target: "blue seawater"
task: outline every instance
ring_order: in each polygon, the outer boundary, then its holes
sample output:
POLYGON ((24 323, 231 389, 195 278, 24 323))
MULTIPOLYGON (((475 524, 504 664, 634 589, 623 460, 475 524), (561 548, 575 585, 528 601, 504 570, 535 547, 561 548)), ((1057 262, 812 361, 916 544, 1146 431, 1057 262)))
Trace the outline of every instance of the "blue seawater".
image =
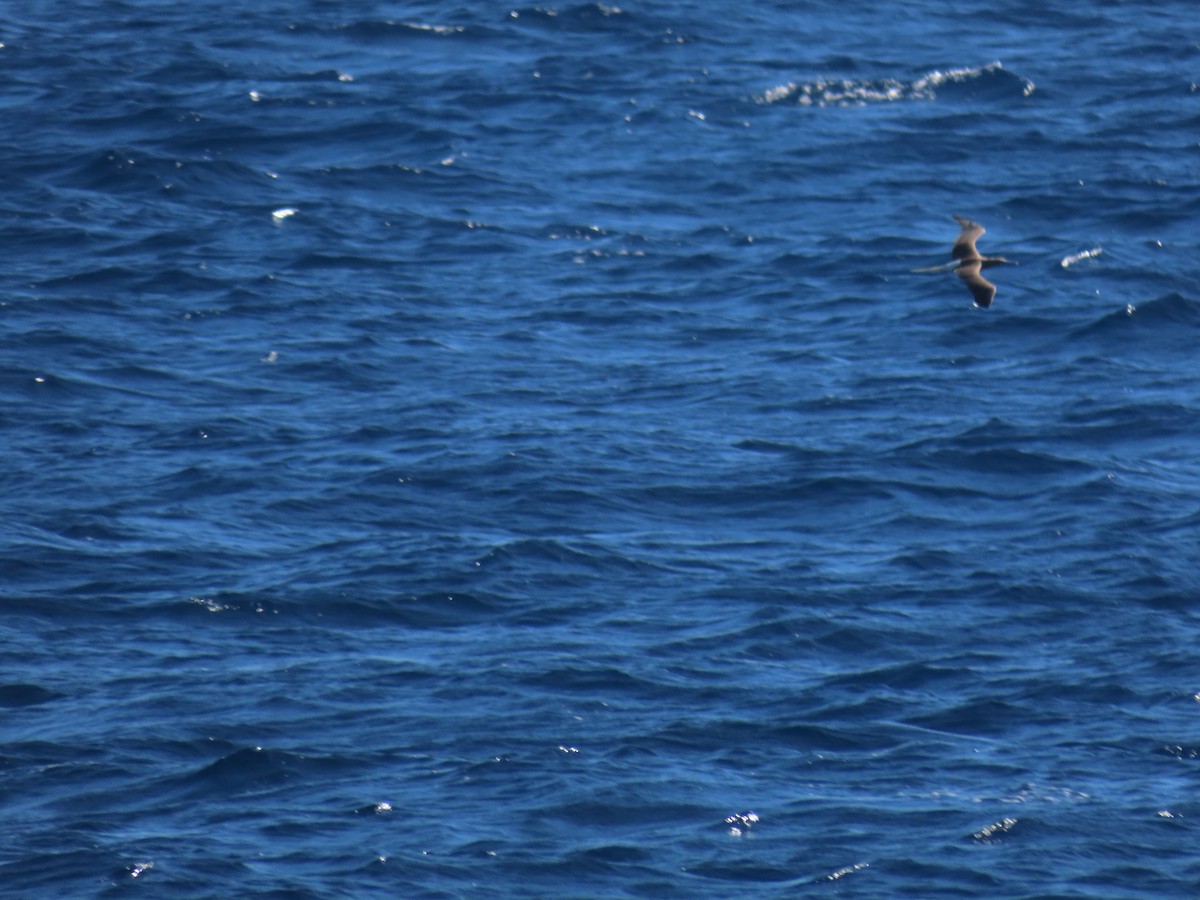
POLYGON ((1200 595, 1200 232, 1200 51, 1194 2, 1047 4, 1026 0, 586 3, 528 6, 304 0, 227 5, 139 0, 11 1, 0 12, 3 291, 0 295, 0 610, 0 895, 5 897, 338 898, 375 897, 1182 897, 1200 894, 1200 595), (980 249, 1020 263, 988 271, 1000 292, 983 311, 951 273, 913 274, 949 258, 956 213, 984 223, 980 249))

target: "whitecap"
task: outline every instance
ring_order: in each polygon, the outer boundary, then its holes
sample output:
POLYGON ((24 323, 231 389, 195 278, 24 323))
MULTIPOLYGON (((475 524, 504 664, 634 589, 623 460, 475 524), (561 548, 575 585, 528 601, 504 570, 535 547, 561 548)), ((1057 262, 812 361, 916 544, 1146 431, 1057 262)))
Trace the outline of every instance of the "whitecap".
POLYGON ((1062 259, 1060 264, 1064 268, 1068 268, 1072 265, 1081 261, 1098 257, 1104 253, 1102 248, 1097 247, 1067 256, 1062 259))
POLYGON ((1036 89, 1033 82, 1004 68, 1003 64, 997 61, 983 66, 931 71, 912 81, 887 77, 871 79, 820 79, 805 83, 790 82, 767 89, 755 98, 759 104, 768 104, 789 101, 805 106, 855 106, 902 101, 931 101, 938 98, 939 92, 955 91, 973 94, 985 91, 999 97, 1013 96, 1018 88, 1023 97, 1029 97, 1036 89))

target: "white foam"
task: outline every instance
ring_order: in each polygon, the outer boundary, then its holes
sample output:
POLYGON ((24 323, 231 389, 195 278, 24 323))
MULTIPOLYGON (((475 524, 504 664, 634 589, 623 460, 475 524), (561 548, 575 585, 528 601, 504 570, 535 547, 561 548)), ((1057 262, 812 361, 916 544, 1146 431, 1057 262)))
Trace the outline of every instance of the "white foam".
MULTIPOLYGON (((1001 72, 1008 72, 998 60, 984 66, 934 70, 912 81, 889 78, 854 80, 818 80, 807 83, 790 82, 766 90, 756 98, 759 103, 768 104, 791 100, 803 106, 857 106, 906 100, 935 100, 938 88, 950 84, 968 83, 1001 72)), ((1036 88, 1032 81, 1015 75, 1023 85, 1023 96, 1029 97, 1036 88)))
POLYGON ((1100 256, 1104 252, 1102 248, 1097 247, 1092 249, 1084 251, 1064 257, 1061 261, 1061 267, 1067 268, 1074 264, 1084 260, 1100 256))

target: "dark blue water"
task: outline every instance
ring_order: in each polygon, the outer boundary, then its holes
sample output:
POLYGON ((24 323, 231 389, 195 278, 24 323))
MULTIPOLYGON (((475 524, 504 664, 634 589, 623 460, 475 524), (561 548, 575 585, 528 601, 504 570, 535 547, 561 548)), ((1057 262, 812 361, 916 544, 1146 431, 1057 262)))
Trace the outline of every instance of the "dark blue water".
POLYGON ((679 2, 529 7, 311 0, 251 4, 16 1, 0 10, 0 228, 5 249, 0 307, 0 609, 0 895, 7 897, 1082 897, 1196 896, 1200 888, 1200 614, 1200 294, 1200 50, 1193 2, 1046 4, 679 2), (949 258, 955 213, 984 222, 980 250, 1020 262, 987 272, 999 294, 981 311, 952 273, 912 274, 949 258))

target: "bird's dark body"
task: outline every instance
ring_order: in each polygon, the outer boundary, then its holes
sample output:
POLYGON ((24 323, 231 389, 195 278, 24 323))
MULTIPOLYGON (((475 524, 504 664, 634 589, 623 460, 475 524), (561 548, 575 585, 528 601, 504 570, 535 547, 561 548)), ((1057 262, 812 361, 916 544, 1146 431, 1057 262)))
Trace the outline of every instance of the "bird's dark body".
POLYGON ((996 294, 996 286, 982 276, 981 270, 1008 263, 1004 257, 984 257, 977 251, 976 240, 986 232, 982 225, 964 217, 955 215, 955 219, 961 226, 961 231, 952 248, 952 257, 960 263, 953 269, 970 290, 976 307, 989 308, 996 294))

